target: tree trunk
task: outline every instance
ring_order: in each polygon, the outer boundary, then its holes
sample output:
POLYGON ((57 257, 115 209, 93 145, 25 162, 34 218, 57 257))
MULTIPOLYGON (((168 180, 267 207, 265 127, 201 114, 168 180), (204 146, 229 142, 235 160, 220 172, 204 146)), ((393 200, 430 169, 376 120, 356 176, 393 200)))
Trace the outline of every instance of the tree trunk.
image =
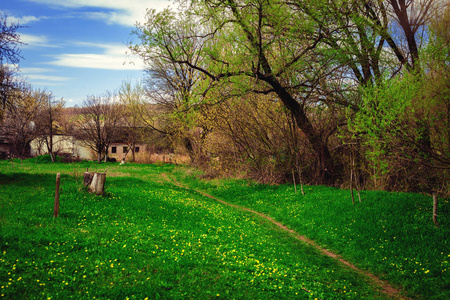
POLYGON ((106 173, 86 172, 85 172, 83 178, 84 176, 84 180, 83 182, 84 186, 88 186, 88 191, 95 194, 100 195, 104 193, 104 186, 106 178, 106 173))
POLYGON ((51 129, 50 133, 48 145, 48 149, 51 156, 52 163, 53 162, 55 162, 55 157, 53 151, 53 133, 51 129))
POLYGON ((437 195, 435 194, 433 194, 433 221, 436 227, 439 227, 439 224, 437 220, 438 201, 437 195))
POLYGON ((292 175, 294 187, 295 193, 296 195, 297 191, 296 183, 294 169, 292 169, 292 175))
POLYGON ((303 132, 311 145, 318 158, 318 173, 319 177, 318 184, 332 185, 334 182, 334 163, 326 141, 322 137, 315 129, 306 114, 304 109, 283 86, 279 83, 277 79, 270 75, 264 76, 262 73, 261 75, 266 82, 272 86, 275 92, 283 103, 291 112, 299 129, 303 132))
POLYGON ((350 176, 350 186, 351 194, 352 204, 355 205, 354 197, 353 188, 353 169, 351 169, 350 176))
POLYGON ((90 192, 95 194, 100 195, 104 193, 104 186, 106 178, 106 173, 94 173, 94 175, 91 183, 89 186, 89 190, 90 192))

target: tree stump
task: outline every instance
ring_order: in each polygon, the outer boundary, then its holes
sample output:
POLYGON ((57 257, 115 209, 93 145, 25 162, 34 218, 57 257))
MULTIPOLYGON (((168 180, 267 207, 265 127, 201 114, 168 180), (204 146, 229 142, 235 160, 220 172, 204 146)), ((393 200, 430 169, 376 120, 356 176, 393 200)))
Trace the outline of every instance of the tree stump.
POLYGON ((89 172, 85 172, 83 178, 84 176, 84 180, 83 182, 84 186, 88 186, 88 191, 95 194, 100 195, 104 193, 104 186, 106 179, 106 173, 89 172))
POLYGON ((94 172, 85 172, 83 176, 83 185, 85 186, 89 186, 91 184, 94 174, 94 172))

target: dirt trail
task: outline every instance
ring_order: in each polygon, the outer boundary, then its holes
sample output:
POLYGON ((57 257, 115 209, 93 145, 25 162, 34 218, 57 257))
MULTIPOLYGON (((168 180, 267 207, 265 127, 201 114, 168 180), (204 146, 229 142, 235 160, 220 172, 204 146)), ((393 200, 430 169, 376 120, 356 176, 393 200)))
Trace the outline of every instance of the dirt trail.
POLYGON ((161 175, 167 180, 171 182, 177 186, 185 189, 194 191, 205 196, 228 206, 255 214, 267 220, 281 229, 292 234, 293 237, 312 246, 325 255, 335 259, 341 263, 357 272, 370 278, 374 284, 380 287, 381 291, 391 298, 406 300, 410 298, 408 298, 402 295, 400 289, 396 288, 386 281, 382 280, 377 276, 367 271, 363 270, 336 254, 320 246, 310 239, 297 233, 293 230, 288 228, 281 223, 264 214, 245 207, 230 203, 199 190, 193 189, 180 183, 173 179, 170 179, 165 173, 161 175))

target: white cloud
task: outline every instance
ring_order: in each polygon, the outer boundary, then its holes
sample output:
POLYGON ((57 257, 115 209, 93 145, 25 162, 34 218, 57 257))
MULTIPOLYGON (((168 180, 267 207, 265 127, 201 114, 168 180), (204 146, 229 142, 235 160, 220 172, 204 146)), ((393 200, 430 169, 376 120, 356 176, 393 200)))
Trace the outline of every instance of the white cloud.
POLYGON ((21 42, 25 43, 27 47, 38 47, 36 46, 43 47, 57 47, 57 46, 50 44, 49 40, 46 36, 42 35, 36 36, 38 35, 32 35, 20 33, 20 36, 21 42))
POLYGON ((43 85, 50 86, 59 85, 64 82, 71 80, 71 78, 60 76, 56 76, 43 74, 43 73, 47 73, 55 71, 53 69, 45 68, 21 68, 20 71, 21 75, 22 75, 33 84, 43 85))
POLYGON ((54 71, 52 69, 46 68, 22 68, 20 69, 22 73, 32 74, 48 72, 54 71))
POLYGON ((120 0, 28 0, 28 1, 60 7, 71 8, 80 8, 85 7, 100 8, 110 10, 112 11, 108 12, 97 13, 95 12, 86 14, 87 17, 101 19, 109 23, 119 24, 127 26, 134 26, 135 23, 144 21, 145 14, 147 9, 150 8, 158 10, 162 10, 171 4, 171 1, 167 0, 126 0, 128 1, 120 0))
POLYGON ((85 68, 109 70, 143 70, 144 66, 142 60, 127 54, 127 49, 126 45, 120 44, 101 44, 86 42, 73 42, 74 45, 81 47, 98 48, 103 49, 103 53, 99 54, 90 53, 72 54, 68 53, 56 55, 54 60, 48 64, 60 66, 79 68, 85 68))
POLYGON ((47 84, 48 84, 51 82, 65 82, 70 80, 72 78, 57 76, 46 75, 40 74, 25 74, 24 76, 30 80, 34 82, 38 80, 43 81, 47 84))
POLYGON ((141 70, 143 69, 140 63, 135 63, 129 60, 127 61, 125 56, 121 56, 105 54, 62 54, 56 56, 56 60, 49 63, 51 64, 59 66, 79 68, 88 68, 110 70, 141 70))
POLYGON ((21 25, 25 25, 32 22, 36 22, 42 19, 35 16, 21 16, 23 17, 8 16, 8 18, 7 19, 10 24, 13 23, 21 25))
POLYGON ((127 46, 123 44, 115 43, 117 44, 105 44, 89 42, 84 42, 76 41, 72 43, 77 46, 84 47, 97 48, 104 49, 105 54, 119 56, 125 57, 128 50, 127 46))

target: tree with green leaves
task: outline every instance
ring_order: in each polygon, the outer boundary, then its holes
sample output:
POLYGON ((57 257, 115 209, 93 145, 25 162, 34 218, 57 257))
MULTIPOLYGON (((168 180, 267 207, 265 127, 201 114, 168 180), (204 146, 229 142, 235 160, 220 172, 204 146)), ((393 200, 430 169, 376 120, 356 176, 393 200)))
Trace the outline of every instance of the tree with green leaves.
POLYGON ((161 13, 149 12, 147 23, 137 28, 144 52, 148 55, 160 50, 167 59, 178 65, 185 66, 202 74, 202 79, 197 86, 198 92, 191 105, 205 100, 208 92, 215 88, 220 88, 226 93, 243 93, 251 91, 265 94, 274 93, 292 113, 299 128, 304 132, 316 154, 321 183, 332 183, 334 179, 334 164, 326 141, 327 137, 316 131, 307 114, 305 106, 312 89, 318 80, 317 72, 309 72, 317 62, 311 55, 321 36, 317 33, 308 29, 308 24, 294 13, 287 4, 256 1, 250 1, 246 4, 229 1, 218 2, 207 1, 205 2, 193 2, 189 10, 192 14, 185 12, 177 16, 168 10, 161 13), (175 32, 181 27, 178 25, 196 27, 196 32, 191 32, 181 38, 175 32))
POLYGON ((428 43, 421 48, 414 60, 411 53, 411 62, 407 72, 393 79, 389 77, 383 78, 377 87, 363 87, 360 108, 350 119, 350 129, 358 138, 362 138, 366 153, 373 168, 371 172, 376 188, 388 188, 396 190, 406 190, 423 191, 432 193, 441 192, 447 195, 450 164, 450 96, 449 75, 450 49, 448 24, 450 7, 448 6, 443 10, 429 17, 426 25, 428 43))
MULTIPOLYGON (((173 75, 181 68, 199 75, 195 85, 189 89, 189 98, 183 98, 188 109, 198 104, 213 103, 227 98, 248 93, 274 95, 292 115, 297 126, 305 136, 316 157, 317 183, 333 184, 336 178, 335 160, 330 149, 330 140, 340 127, 346 124, 344 110, 349 109, 354 113, 359 111, 363 103, 361 89, 386 86, 384 81, 409 72, 420 72, 420 37, 440 1, 429 0, 418 1, 408 0, 370 1, 295 0, 291 1, 228 0, 220 1, 214 0, 200 1, 184 1, 180 14, 169 10, 158 13, 149 10, 146 23, 138 25, 136 33, 141 42, 131 48, 148 62, 164 61, 173 75)), ((184 92, 183 87, 172 86, 176 92, 184 92)), ((428 140, 427 130, 422 133, 423 142, 428 140)))

